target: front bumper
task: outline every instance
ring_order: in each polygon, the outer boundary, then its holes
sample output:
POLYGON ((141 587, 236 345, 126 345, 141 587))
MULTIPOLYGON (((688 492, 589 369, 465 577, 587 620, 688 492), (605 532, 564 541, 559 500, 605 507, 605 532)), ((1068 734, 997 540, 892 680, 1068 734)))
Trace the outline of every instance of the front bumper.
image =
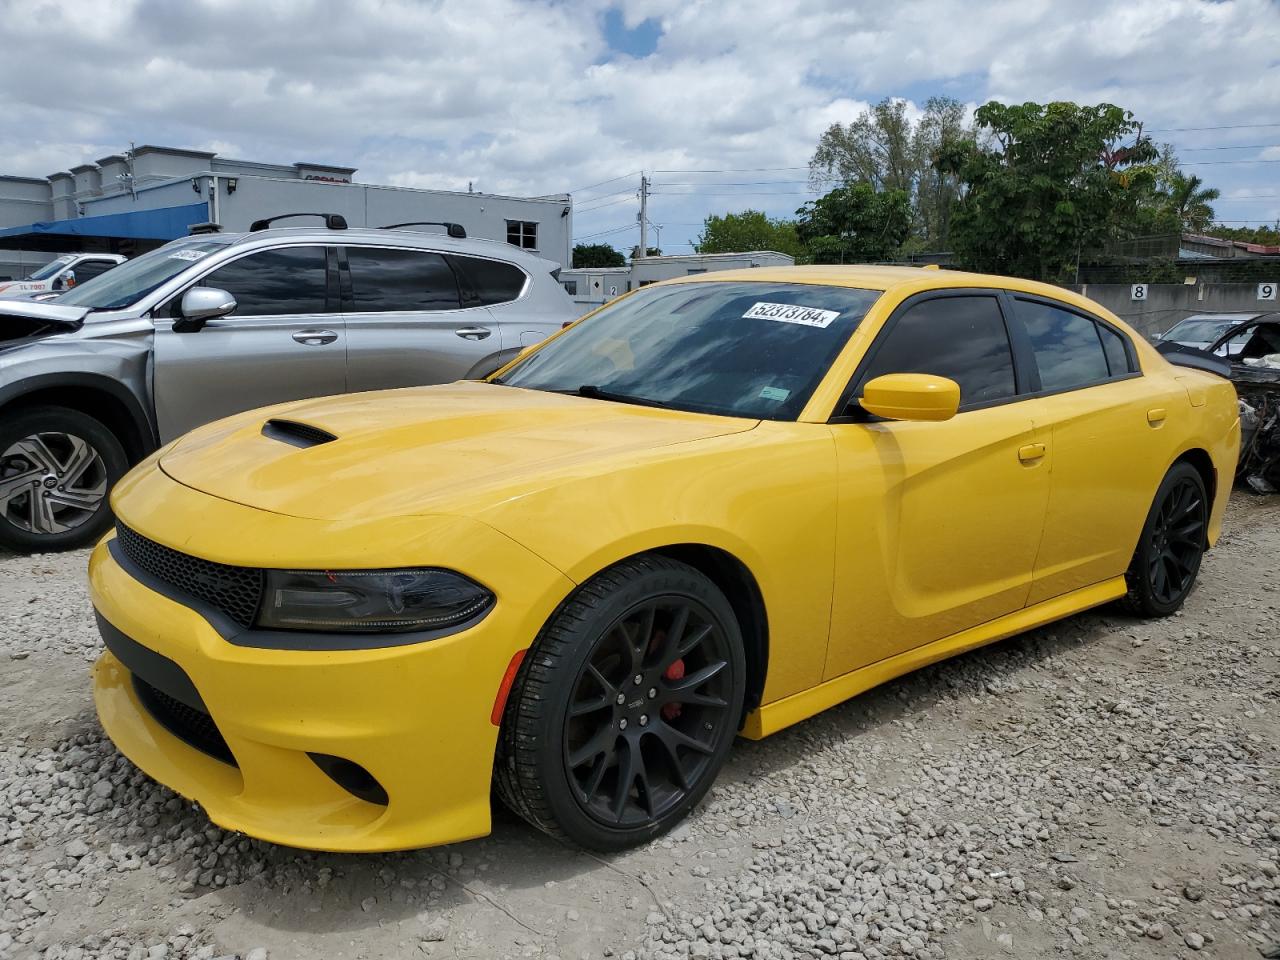
POLYGON ((223 562, 267 566, 302 563, 309 554, 312 567, 372 567, 410 564, 450 566, 484 581, 499 598, 488 617, 460 633, 422 643, 375 649, 326 651, 273 650, 231 645, 196 611, 145 586, 116 561, 105 538, 90 558, 91 601, 121 650, 119 635, 174 665, 187 676, 235 762, 222 762, 175 734, 151 701, 145 705, 130 669, 108 649, 94 668, 95 699, 102 726, 121 751, 150 776, 201 805, 215 824, 272 842, 330 851, 368 851, 415 848, 483 836, 490 830, 489 795, 497 730, 489 718, 510 657, 529 644, 573 584, 546 563, 483 524, 451 518, 404 518, 355 528, 269 514, 192 491, 154 470, 120 485, 113 502, 124 523, 170 547, 223 562), (360 799, 334 781, 312 760, 313 753, 342 758, 363 767, 386 790, 387 804, 360 799))

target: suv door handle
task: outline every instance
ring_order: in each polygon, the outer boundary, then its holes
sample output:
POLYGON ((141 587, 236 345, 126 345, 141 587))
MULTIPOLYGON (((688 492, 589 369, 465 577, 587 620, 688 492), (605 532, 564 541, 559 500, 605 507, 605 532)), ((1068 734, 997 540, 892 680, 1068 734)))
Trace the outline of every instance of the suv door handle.
POLYGON ((1032 443, 1021 446, 1018 451, 1018 457, 1020 461, 1025 463, 1038 461, 1044 457, 1046 453, 1046 445, 1043 443, 1032 443))
POLYGON ((488 328, 480 326, 473 326, 455 329, 455 334, 460 337, 472 340, 482 340, 487 338, 491 335, 492 331, 488 328))
POLYGON ((324 329, 306 329, 293 333, 292 338, 297 342, 304 345, 322 345, 332 343, 339 337, 335 331, 324 329))

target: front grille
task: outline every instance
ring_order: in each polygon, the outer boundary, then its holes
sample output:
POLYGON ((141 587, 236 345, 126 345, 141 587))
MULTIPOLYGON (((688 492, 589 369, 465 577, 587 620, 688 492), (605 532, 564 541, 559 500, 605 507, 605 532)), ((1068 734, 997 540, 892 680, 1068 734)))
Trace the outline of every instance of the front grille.
POLYGON ((264 589, 265 575, 261 569, 233 566, 206 560, 177 551, 146 538, 122 524, 117 523, 117 538, 125 556, 144 572, 185 595, 217 609, 245 629, 253 625, 264 589))
POLYGON ((210 715, 192 707, 152 686, 135 674, 132 678, 135 690, 141 703, 154 718, 171 733, 191 746, 218 760, 234 766, 238 765, 226 742, 210 715))

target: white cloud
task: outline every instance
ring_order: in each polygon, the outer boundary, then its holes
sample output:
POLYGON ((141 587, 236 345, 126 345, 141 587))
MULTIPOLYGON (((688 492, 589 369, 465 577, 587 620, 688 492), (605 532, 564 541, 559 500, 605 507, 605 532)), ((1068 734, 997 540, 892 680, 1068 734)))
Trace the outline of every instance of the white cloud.
MULTIPOLYGON (((625 0, 619 3, 628 29, 652 18, 664 31, 652 56, 611 58, 601 27, 608 0, 581 2, 343 0, 115 0, 7 0, 0 79, 7 103, 0 143, 6 173, 38 175, 120 150, 131 140, 201 147, 244 158, 289 162, 305 159, 355 164, 366 181, 525 194, 560 191, 638 170, 804 167, 818 134, 832 122, 850 120, 868 103, 893 94, 917 102, 937 91, 969 102, 1068 99, 1119 102, 1157 130, 1278 121, 1280 14, 1271 0, 1134 0, 1123 6, 1092 0, 975 4, 946 0, 923 0, 907 5, 839 0, 742 0, 732 5, 684 0, 625 0)), ((804 200, 804 170, 701 178, 705 181, 794 180, 798 183, 747 187, 657 189, 652 210, 673 253, 706 213, 755 206, 786 215, 804 200)), ((1191 168, 1211 182, 1245 196, 1273 180, 1274 165, 1219 164, 1191 168)), ((1277 128, 1156 134, 1183 147, 1280 143, 1277 128)), ((634 221, 634 204, 623 198, 575 218, 580 235, 634 221)), ((587 192, 579 206, 634 185, 623 180, 587 192)), ((1255 153, 1187 153, 1189 161, 1259 155, 1255 153)), ((1239 219, 1253 215, 1243 200, 1231 208, 1239 219)), ((608 237, 627 247, 635 231, 608 237)))

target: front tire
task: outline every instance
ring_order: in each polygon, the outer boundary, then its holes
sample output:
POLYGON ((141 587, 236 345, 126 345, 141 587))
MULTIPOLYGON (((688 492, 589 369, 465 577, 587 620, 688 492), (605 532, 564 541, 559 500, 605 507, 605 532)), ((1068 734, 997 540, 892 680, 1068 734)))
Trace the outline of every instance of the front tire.
POLYGON ((127 471, 128 461, 122 444, 101 422, 74 409, 50 406, 21 410, 0 420, 0 545, 23 553, 65 550, 90 543, 107 530, 113 521, 107 497, 111 486, 127 471))
POLYGON ((1145 617, 1166 617, 1178 610, 1192 590, 1207 543, 1208 501, 1204 483, 1198 471, 1189 463, 1181 462, 1174 465, 1166 475, 1156 494, 1126 576, 1128 587, 1125 605, 1134 614, 1145 617))
POLYGON ((502 722, 495 774, 496 792, 507 806, 547 834, 596 850, 614 851, 648 841, 673 827, 703 798, 721 768, 740 724, 745 686, 745 661, 739 624, 726 598, 708 578, 688 565, 654 554, 617 563, 579 588, 548 622, 525 658, 502 722))

